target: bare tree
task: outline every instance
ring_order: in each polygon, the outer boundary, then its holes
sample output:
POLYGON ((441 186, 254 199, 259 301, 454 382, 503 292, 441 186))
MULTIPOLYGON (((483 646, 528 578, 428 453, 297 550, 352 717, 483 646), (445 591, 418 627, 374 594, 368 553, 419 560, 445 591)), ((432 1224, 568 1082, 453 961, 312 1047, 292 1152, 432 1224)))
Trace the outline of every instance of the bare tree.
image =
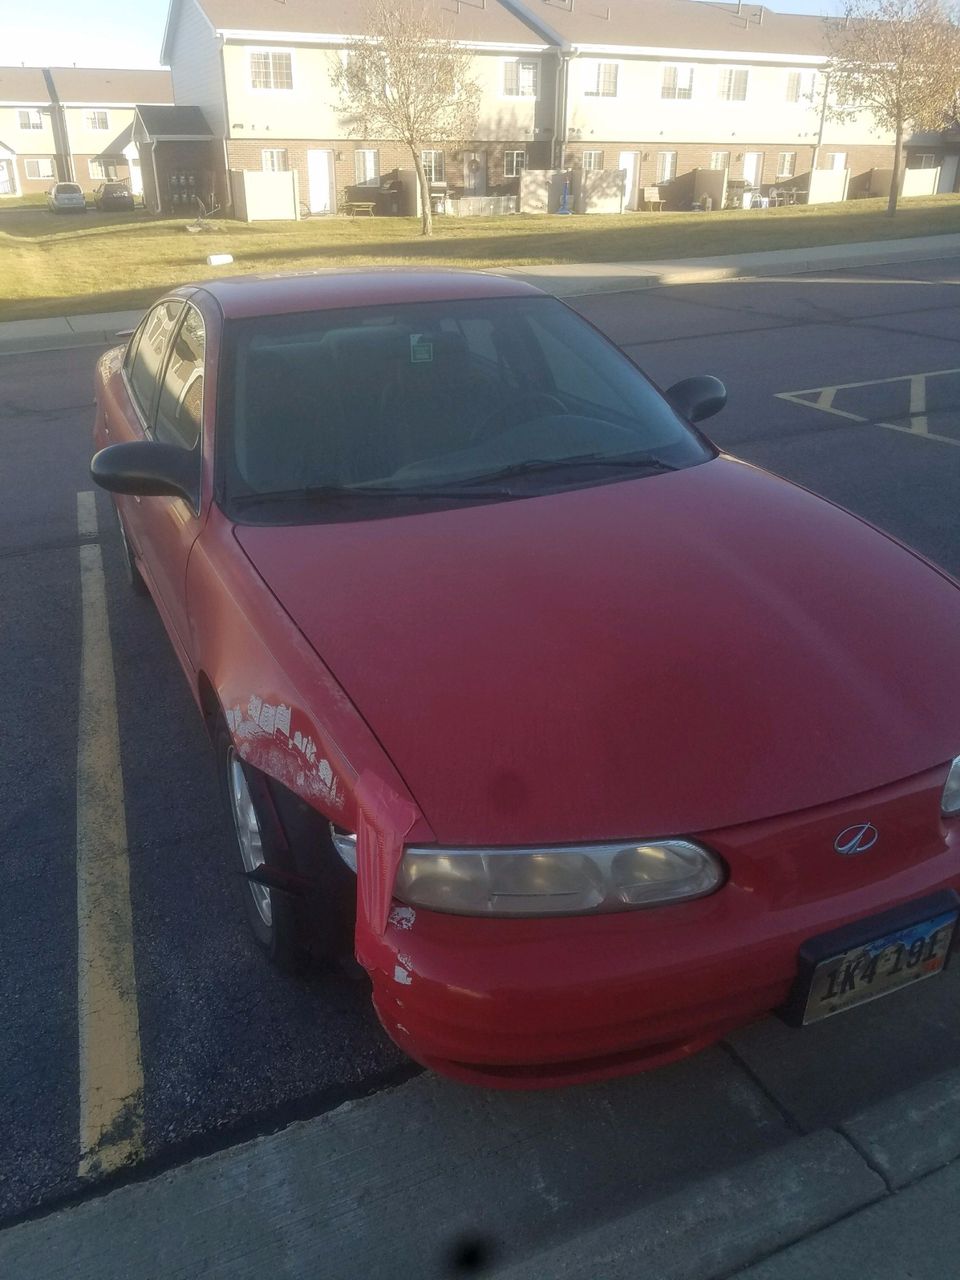
POLYGON ((957 6, 947 0, 848 0, 843 20, 830 24, 831 59, 826 69, 833 103, 829 113, 842 120, 866 109, 872 112, 879 127, 896 133, 894 164, 888 206, 888 216, 895 216, 900 189, 904 142, 907 130, 935 130, 943 127, 955 111, 960 88, 960 31, 957 6))
POLYGON ((428 181, 421 153, 426 146, 465 140, 473 130, 479 110, 480 87, 473 74, 471 54, 451 37, 450 14, 445 14, 437 0, 373 0, 363 10, 363 28, 368 34, 351 41, 345 58, 336 58, 331 77, 340 97, 340 107, 353 137, 397 139, 410 149, 419 184, 422 213, 422 235, 432 235, 432 214, 428 181))

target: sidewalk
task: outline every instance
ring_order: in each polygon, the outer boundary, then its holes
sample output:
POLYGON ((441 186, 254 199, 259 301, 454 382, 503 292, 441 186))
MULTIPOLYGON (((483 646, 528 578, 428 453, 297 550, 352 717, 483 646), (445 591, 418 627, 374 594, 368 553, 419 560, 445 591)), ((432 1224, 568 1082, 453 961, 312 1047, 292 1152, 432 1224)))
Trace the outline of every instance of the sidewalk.
MULTIPOLYGON (((638 290, 655 287, 861 268, 960 256, 960 234, 956 234, 724 256, 629 263, 562 264, 549 266, 496 268, 497 273, 522 278, 561 298, 602 292, 638 290)), ((0 323, 0 354, 111 343, 118 332, 135 326, 143 312, 129 311, 0 323)))
POLYGON ((316 1118, 0 1233, 0 1274, 15 1280, 274 1280, 438 1280, 471 1274, 511 1280, 721 1280, 747 1267, 746 1280, 851 1280, 880 1275, 928 1280, 953 1274, 960 1232, 956 1198, 960 1187, 960 1070, 877 1105, 832 1129, 786 1138, 764 1111, 765 1099, 728 1071, 724 1086, 729 1126, 724 1153, 705 1118, 697 1084, 716 1094, 712 1073, 726 1056, 719 1050, 680 1069, 610 1086, 543 1095, 490 1093, 452 1085, 429 1075, 316 1118), (710 1172, 677 1189, 677 1141, 710 1172), (743 1160, 750 1145, 766 1148, 743 1160))

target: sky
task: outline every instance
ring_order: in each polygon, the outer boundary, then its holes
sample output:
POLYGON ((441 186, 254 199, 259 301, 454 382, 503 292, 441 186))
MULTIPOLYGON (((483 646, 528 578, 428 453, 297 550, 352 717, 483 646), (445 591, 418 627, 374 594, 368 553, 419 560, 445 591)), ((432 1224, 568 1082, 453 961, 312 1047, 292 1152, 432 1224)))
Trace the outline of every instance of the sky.
MULTIPOLYGON (((150 67, 159 65, 159 53, 169 0, 27 0, 0 0, 0 64, 65 65, 150 67)), ((784 12, 821 14, 842 12, 842 0, 774 0, 767 7, 784 12)))

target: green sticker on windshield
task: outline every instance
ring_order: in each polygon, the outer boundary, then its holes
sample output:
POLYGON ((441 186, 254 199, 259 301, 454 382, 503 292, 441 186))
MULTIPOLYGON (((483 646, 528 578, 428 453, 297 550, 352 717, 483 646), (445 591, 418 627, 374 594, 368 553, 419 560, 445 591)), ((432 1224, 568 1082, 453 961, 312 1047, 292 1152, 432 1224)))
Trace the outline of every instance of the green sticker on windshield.
POLYGON ((421 363, 429 363, 433 361, 433 343, 420 334, 410 334, 410 360, 412 364, 421 363))

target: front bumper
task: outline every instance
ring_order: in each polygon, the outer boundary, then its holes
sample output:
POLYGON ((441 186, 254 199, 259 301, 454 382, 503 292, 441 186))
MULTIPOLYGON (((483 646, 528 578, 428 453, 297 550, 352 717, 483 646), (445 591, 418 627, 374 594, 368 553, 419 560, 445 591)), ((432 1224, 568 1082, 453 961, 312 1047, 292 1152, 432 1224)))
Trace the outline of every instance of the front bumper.
POLYGON ((938 769, 868 796, 782 819, 715 833, 698 833, 695 837, 721 853, 730 867, 730 881, 714 896, 685 904, 606 915, 539 919, 487 919, 453 916, 395 905, 385 934, 363 958, 373 980, 375 1007, 389 1034, 411 1057, 436 1071, 472 1083, 504 1088, 533 1088, 595 1080, 645 1069, 684 1057, 786 1002, 797 974, 799 949, 809 938, 944 888, 960 889, 960 822, 940 822, 938 801, 946 770, 938 769), (865 813, 884 834, 875 857, 841 858, 831 848, 836 832, 865 813))

